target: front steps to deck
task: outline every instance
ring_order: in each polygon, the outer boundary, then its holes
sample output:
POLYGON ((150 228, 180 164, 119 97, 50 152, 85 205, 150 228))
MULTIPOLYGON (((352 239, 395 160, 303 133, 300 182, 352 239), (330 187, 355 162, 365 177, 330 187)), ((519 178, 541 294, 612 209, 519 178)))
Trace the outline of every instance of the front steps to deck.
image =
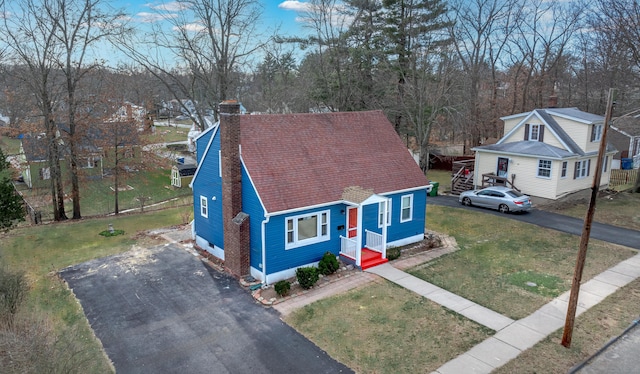
POLYGON ((382 254, 378 252, 363 248, 361 252, 361 269, 364 270, 388 262, 388 258, 382 258, 382 254))

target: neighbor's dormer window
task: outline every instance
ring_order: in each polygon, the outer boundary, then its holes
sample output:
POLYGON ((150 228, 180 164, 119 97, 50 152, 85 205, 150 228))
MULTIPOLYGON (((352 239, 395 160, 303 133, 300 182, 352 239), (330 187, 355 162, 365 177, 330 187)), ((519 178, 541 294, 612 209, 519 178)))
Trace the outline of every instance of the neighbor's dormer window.
POLYGON ((601 140, 603 128, 603 126, 602 124, 592 125, 591 140, 592 142, 596 142, 601 140))
POLYGON ((526 124, 525 127, 525 135, 524 140, 537 141, 543 142, 544 129, 544 125, 538 124, 526 124))

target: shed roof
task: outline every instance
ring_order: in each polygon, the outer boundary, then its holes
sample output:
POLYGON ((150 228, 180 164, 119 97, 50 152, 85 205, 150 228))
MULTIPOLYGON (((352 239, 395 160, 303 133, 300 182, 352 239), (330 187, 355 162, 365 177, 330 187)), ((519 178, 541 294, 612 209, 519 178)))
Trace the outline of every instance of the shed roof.
POLYGON ((241 130, 241 149, 243 162, 267 211, 276 212, 341 201, 346 188, 356 186, 377 194, 419 188, 427 185, 427 179, 409 153, 406 147, 382 111, 355 112, 252 115, 240 116, 241 130))

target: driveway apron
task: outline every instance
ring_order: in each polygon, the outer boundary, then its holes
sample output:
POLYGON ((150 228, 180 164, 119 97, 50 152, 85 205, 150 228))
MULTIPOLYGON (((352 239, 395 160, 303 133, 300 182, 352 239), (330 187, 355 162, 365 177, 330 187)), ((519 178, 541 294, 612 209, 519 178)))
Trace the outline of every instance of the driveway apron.
POLYGON ((339 363, 280 320, 276 311, 258 306, 248 293, 241 288, 236 280, 212 269, 195 256, 174 244, 148 248, 138 248, 123 254, 95 260, 64 269, 59 273, 78 298, 91 325, 118 373, 299 373, 304 372, 327 373, 352 372, 349 368, 339 363))

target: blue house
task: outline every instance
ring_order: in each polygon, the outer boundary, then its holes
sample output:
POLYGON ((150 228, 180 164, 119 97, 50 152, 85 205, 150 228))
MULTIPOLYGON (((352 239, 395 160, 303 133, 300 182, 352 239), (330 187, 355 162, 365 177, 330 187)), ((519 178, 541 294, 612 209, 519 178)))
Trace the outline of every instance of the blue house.
POLYGON ((386 248, 418 242, 424 238, 426 201, 428 181, 382 111, 295 114, 241 115, 236 101, 227 101, 220 104, 220 123, 203 132, 196 140, 198 168, 191 184, 194 196, 194 233, 197 246, 223 260, 228 271, 239 277, 250 275, 268 284, 294 276, 297 267, 316 265, 327 250, 363 269, 386 261, 386 248))

